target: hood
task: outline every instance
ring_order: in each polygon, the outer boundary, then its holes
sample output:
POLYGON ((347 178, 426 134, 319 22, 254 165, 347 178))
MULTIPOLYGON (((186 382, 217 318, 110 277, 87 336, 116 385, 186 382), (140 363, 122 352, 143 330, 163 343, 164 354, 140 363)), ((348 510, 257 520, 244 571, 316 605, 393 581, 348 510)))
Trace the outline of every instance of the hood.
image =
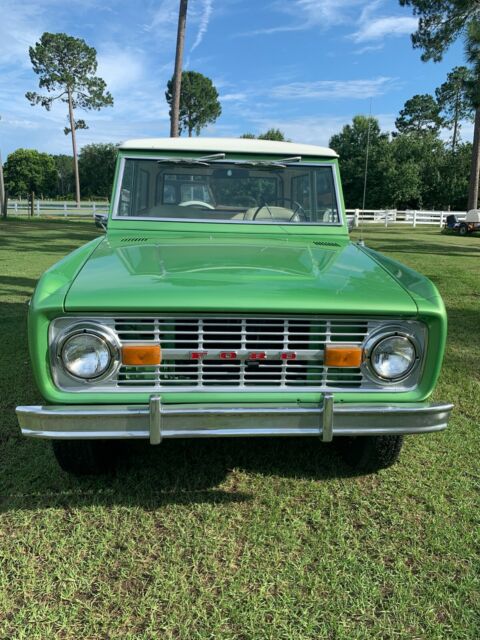
POLYGON ((386 270, 346 238, 328 237, 324 240, 295 236, 260 236, 167 235, 123 236, 117 233, 106 236, 86 262, 73 282, 66 296, 65 307, 67 311, 102 311, 141 312, 160 311, 193 312, 344 313, 389 315, 394 314, 416 315, 417 308, 411 297, 386 270))

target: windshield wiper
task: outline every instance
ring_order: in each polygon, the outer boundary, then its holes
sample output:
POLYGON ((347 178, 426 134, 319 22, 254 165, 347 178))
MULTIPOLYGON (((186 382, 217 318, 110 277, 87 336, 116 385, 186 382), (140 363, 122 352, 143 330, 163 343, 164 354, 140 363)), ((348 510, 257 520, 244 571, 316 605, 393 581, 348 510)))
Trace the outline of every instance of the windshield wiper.
POLYGON ((218 153, 204 156, 197 158, 162 158, 157 160, 157 163, 162 164, 177 164, 195 166, 210 166, 210 162, 220 161, 225 159, 225 153, 218 153))
POLYGON ((291 157, 283 158, 279 160, 261 161, 245 161, 237 163, 242 166, 273 168, 286 168, 288 162, 289 163, 299 162, 302 160, 302 156, 293 156, 291 157))
POLYGON ((188 166, 203 166, 207 167, 210 166, 209 163, 204 161, 200 159, 190 158, 163 158, 156 160, 158 164, 177 164, 188 166))
POLYGON ((286 168, 286 165, 276 161, 246 161, 242 162, 235 163, 240 166, 247 167, 274 168, 286 168))

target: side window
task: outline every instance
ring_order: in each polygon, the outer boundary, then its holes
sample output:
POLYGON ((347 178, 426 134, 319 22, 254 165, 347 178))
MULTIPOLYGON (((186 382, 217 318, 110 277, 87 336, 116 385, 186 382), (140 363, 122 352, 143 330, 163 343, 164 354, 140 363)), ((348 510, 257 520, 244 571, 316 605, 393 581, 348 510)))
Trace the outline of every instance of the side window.
POLYGON ((316 171, 316 203, 319 221, 330 223, 339 221, 335 190, 332 172, 329 168, 324 168, 316 171))
POLYGON ((127 216, 132 214, 131 209, 131 203, 132 201, 131 196, 133 189, 134 166, 132 162, 126 159, 125 163, 122 183, 120 193, 120 197, 118 210, 118 214, 122 216, 127 216))
POLYGON ((292 199, 300 204, 304 211, 310 213, 312 210, 311 196, 310 177, 308 174, 297 176, 292 178, 291 193, 292 191, 292 199))
POLYGON ((163 178, 163 184, 161 194, 161 204, 177 204, 177 193, 176 178, 174 175, 170 175, 160 174, 163 178))
POLYGON ((155 205, 170 204, 176 204, 176 193, 175 184, 171 182, 171 176, 166 176, 162 173, 158 173, 156 178, 155 193, 155 205))
POLYGON ((175 186, 172 184, 165 183, 164 185, 163 194, 163 198, 162 202, 165 204, 175 204, 176 202, 176 193, 175 186))
POLYGON ((136 200, 135 205, 136 212, 144 210, 148 207, 149 191, 149 173, 143 169, 139 169, 137 179, 136 200))
POLYGON ((181 185, 181 202, 194 201, 200 201, 210 203, 211 199, 207 186, 203 184, 188 183, 181 185))

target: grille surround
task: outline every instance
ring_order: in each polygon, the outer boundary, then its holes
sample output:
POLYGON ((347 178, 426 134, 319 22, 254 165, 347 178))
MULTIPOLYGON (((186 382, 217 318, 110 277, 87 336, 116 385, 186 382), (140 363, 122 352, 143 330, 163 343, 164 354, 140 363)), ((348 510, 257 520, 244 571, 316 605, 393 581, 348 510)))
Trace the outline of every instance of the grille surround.
POLYGON ((81 316, 56 318, 50 325, 51 356, 55 351, 55 339, 79 323, 97 323, 114 331, 121 345, 160 343, 162 347, 162 362, 159 366, 145 367, 118 365, 107 378, 100 381, 76 381, 65 375, 57 360, 51 357, 52 371, 56 385, 62 390, 81 392, 153 393, 164 392, 298 392, 354 392, 405 391, 413 389, 417 385, 423 364, 426 341, 426 327, 417 320, 311 315, 295 315, 283 317, 277 315, 163 314, 112 315, 106 316, 81 316), (373 377, 367 362, 357 369, 340 369, 323 366, 323 354, 326 344, 366 346, 373 336, 393 331, 411 336, 417 345, 419 357, 413 369, 405 379, 396 383, 387 383, 373 377), (251 360, 247 355, 253 353, 263 352, 266 358, 251 360), (206 351, 208 355, 197 360, 192 358, 192 353, 206 351), (235 353, 235 358, 222 358, 220 353, 235 353), (296 358, 289 359, 285 354, 295 354, 296 358))

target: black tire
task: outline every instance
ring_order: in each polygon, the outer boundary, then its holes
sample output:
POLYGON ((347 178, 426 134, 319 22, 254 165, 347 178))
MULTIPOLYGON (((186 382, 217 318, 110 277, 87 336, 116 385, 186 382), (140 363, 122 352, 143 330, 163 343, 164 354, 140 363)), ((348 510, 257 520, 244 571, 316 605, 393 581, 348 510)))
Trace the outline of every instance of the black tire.
POLYGON ((52 440, 52 446, 55 457, 58 463, 63 470, 74 475, 97 475, 109 472, 113 470, 115 466, 117 457, 117 449, 115 442, 91 440, 52 440))
POLYGON ((391 466, 397 462, 399 458, 403 443, 403 436, 381 435, 383 436, 366 436, 354 438, 345 438, 339 437, 336 442, 339 453, 346 463, 353 468, 361 471, 374 472, 391 466))
POLYGON ((464 223, 462 223, 459 228, 459 234, 462 236, 464 236, 468 234, 468 226, 464 223))

